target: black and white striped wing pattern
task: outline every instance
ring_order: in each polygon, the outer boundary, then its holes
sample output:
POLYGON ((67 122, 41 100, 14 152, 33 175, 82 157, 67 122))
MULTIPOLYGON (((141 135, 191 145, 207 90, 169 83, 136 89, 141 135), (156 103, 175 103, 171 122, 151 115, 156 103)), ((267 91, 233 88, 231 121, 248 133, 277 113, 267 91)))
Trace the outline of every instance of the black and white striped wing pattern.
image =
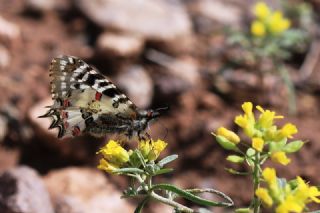
POLYGON ((50 76, 52 77, 51 88, 52 98, 54 102, 47 113, 41 117, 52 117, 52 123, 49 128, 59 128, 59 132, 58 137, 79 135, 80 133, 85 131, 97 135, 101 135, 106 132, 111 132, 122 129, 113 125, 119 125, 119 118, 126 120, 134 119, 137 115, 136 106, 109 80, 95 69, 80 59, 72 56, 60 56, 52 60, 50 67, 50 76), (97 127, 103 123, 108 125, 108 121, 112 125, 108 127, 105 125, 101 127, 97 127))

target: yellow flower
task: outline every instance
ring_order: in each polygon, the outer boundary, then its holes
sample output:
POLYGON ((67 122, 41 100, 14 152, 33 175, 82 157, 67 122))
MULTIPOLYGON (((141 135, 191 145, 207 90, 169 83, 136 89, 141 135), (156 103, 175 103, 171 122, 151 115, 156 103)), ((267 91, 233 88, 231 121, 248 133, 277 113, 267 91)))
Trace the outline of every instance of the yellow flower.
POLYGON ((236 115, 234 122, 239 126, 242 128, 246 128, 248 126, 249 122, 247 118, 247 116, 242 115, 238 115, 237 117, 236 115))
POLYGON ((250 119, 246 114, 244 115, 240 115, 236 116, 234 122, 244 130, 245 134, 249 137, 253 137, 255 133, 254 124, 255 124, 254 119, 250 119))
POLYGON ((258 18, 263 20, 269 16, 270 14, 270 10, 268 6, 263 2, 257 2, 254 6, 253 11, 254 15, 258 18))
POLYGON ((111 173, 115 170, 120 168, 119 167, 106 161, 105 159, 100 159, 100 164, 99 162, 98 169, 99 169, 103 170, 109 173, 111 173))
POLYGON ((290 22, 288 19, 284 18, 283 17, 282 13, 279 11, 277 11, 273 13, 268 20, 268 27, 269 31, 273 34, 277 34, 281 33, 285 31, 289 28, 291 23, 290 22))
POLYGON ((270 141, 275 140, 276 136, 278 135, 278 131, 276 126, 271 126, 270 128, 266 129, 266 131, 264 133, 264 137, 265 141, 270 141))
POLYGON ((271 207, 273 204, 273 202, 272 198, 269 194, 267 189, 263 188, 258 188, 255 193, 257 197, 259 197, 262 201, 267 207, 271 207))
POLYGON ((157 141, 150 140, 148 141, 140 141, 139 144, 139 149, 146 160, 151 161, 156 160, 162 151, 166 148, 167 144, 167 143, 163 141, 158 139, 157 141))
POLYGON ((257 37, 264 37, 266 34, 266 28, 264 23, 260 21, 256 20, 252 22, 251 27, 251 31, 252 35, 253 35, 257 37))
POLYGON ((259 138, 255 137, 257 138, 252 138, 252 147, 259 152, 261 152, 263 150, 264 144, 264 140, 261 138, 259 138))
POLYGON ((261 112, 261 115, 259 117, 258 124, 263 128, 267 128, 265 129, 272 127, 275 118, 276 119, 281 119, 284 117, 282 116, 276 115, 275 111, 265 110, 260 106, 255 107, 261 112))
POLYGON ((249 116, 253 116, 253 111, 252 113, 253 108, 253 104, 250 102, 245 102, 242 104, 242 108, 246 115, 249 116))
POLYGON ((148 160, 153 161, 151 160, 156 160, 162 151, 166 148, 167 144, 167 143, 163 141, 158 139, 157 141, 153 142, 152 146, 152 150, 150 152, 148 156, 148 160))
POLYGON ((314 186, 309 187, 309 185, 305 183, 303 179, 302 178, 298 176, 297 179, 298 186, 295 195, 297 199, 298 200, 302 201, 309 202, 309 198, 313 201, 317 203, 320 203, 320 199, 316 197, 320 196, 320 191, 314 186))
POLYGON ((129 153, 123 148, 115 141, 114 140, 110 140, 104 147, 102 147, 98 153, 101 153, 106 160, 111 163, 111 164, 120 166, 125 163, 129 161, 129 153))
POLYGON ((232 131, 229 130, 223 127, 220 127, 217 131, 217 135, 223 136, 224 137, 231 142, 235 144, 238 144, 240 141, 240 139, 238 135, 232 131))
POLYGON ((297 201, 292 195, 288 195, 285 200, 278 205, 276 209, 276 213, 289 213, 293 212, 297 213, 301 213, 304 208, 304 205, 301 205, 301 204, 298 199, 297 201))
POLYGON ((152 149, 150 140, 146 141, 140 141, 139 144, 139 149, 142 155, 143 155, 146 159, 148 155, 151 149, 152 149))
POLYGON ((268 184, 268 185, 272 185, 278 182, 277 181, 276 173, 275 169, 267 167, 267 168, 264 169, 262 173, 262 175, 264 179, 268 184))
POLYGON ((320 196, 320 192, 317 187, 313 186, 309 188, 309 196, 310 198, 313 202, 320 203, 320 198, 316 198, 320 196))
POLYGON ((305 208, 306 204, 313 202, 320 203, 319 195, 320 197, 320 191, 314 186, 309 186, 301 177, 297 177, 296 182, 297 186, 293 188, 288 182, 284 185, 278 185, 277 182, 276 171, 271 168, 266 168, 262 173, 263 179, 269 184, 267 189, 262 188, 258 188, 255 193, 268 207, 272 207, 273 203, 275 206, 275 213, 301 213, 305 208), (274 192, 277 191, 277 193, 274 192))
POLYGON ((288 123, 284 125, 281 129, 279 135, 284 138, 285 137, 290 138, 294 137, 292 135, 297 133, 298 131, 295 125, 291 124, 292 123, 288 123))
POLYGON ((285 195, 285 199, 280 203, 276 209, 276 213, 284 213, 295 212, 299 213, 303 211, 305 207, 306 204, 312 201, 319 203, 320 203, 320 199, 316 197, 320 196, 320 193, 316 187, 312 186, 311 187, 307 184, 304 181, 301 177, 297 177, 297 188, 285 195))
POLYGON ((243 128, 246 135, 252 138, 255 133, 254 124, 255 126, 255 120, 254 115, 252 111, 253 107, 253 104, 250 102, 244 102, 246 103, 242 104, 242 108, 245 113, 246 114, 242 115, 236 116, 234 122, 242 128, 243 128))
POLYGON ((275 152, 271 154, 271 160, 277 163, 279 163, 283 165, 286 165, 290 163, 292 161, 286 156, 285 152, 281 151, 277 151, 279 152, 275 152))
POLYGON ((268 168, 265 168, 262 173, 263 178, 268 184, 270 191, 270 192, 273 196, 278 197, 281 192, 279 188, 277 180, 276 173, 275 169, 266 167, 268 168))

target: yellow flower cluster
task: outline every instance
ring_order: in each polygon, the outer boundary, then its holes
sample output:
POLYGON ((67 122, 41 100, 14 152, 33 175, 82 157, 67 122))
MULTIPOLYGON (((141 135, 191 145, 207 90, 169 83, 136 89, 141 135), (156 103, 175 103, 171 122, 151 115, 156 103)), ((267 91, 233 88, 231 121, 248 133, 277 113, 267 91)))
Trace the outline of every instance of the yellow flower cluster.
POLYGON ((139 149, 143 156, 146 160, 151 161, 156 160, 162 151, 166 148, 167 144, 167 143, 163 141, 158 139, 157 141, 150 140, 146 141, 140 141, 139 145, 139 149))
MULTIPOLYGON (((250 102, 245 102, 242 107, 244 114, 236 116, 234 121, 238 126, 242 128, 244 132, 251 140, 251 145, 254 150, 258 152, 262 152, 264 151, 270 156, 272 161, 279 163, 283 165, 290 163, 290 159, 286 157, 286 153, 290 153, 298 151, 302 147, 303 143, 302 141, 291 142, 287 144, 287 140, 293 137, 298 131, 295 125, 288 123, 279 129, 273 122, 277 119, 282 119, 284 116, 276 115, 275 111, 265 110, 260 106, 256 106, 257 111, 259 114, 257 118, 255 116, 253 110, 253 104, 250 102)), ((221 126, 216 132, 216 136, 217 140, 225 149, 236 150, 236 145, 241 142, 239 136, 235 133, 221 126)))
POLYGON ((111 140, 103 147, 102 147, 98 153, 102 154, 103 156, 98 167, 100 169, 110 173, 124 165, 125 163, 129 161, 129 152, 127 151, 122 147, 121 147, 119 143, 113 140, 111 140))
POLYGON ((257 2, 253 8, 253 12, 256 18, 251 24, 251 34, 257 37, 263 37, 267 35, 268 34, 275 35, 280 34, 285 31, 289 28, 291 23, 288 19, 283 17, 283 15, 281 11, 273 11, 263 2, 257 2))
MULTIPOLYGON (((111 173, 129 163, 130 157, 133 152, 132 150, 127 151, 116 141, 110 140, 105 146, 101 148, 97 154, 102 154, 103 158, 100 161, 98 168, 107 172, 111 173)), ((160 154, 166 147, 167 143, 161 140, 153 141, 152 139, 147 141, 140 141, 138 149, 141 153, 145 161, 152 161, 157 159, 160 154)))
POLYGON ((298 213, 302 212, 305 208, 306 204, 313 202, 320 203, 320 191, 314 186, 309 186, 301 177, 297 177, 295 181, 297 186, 293 187, 292 184, 286 183, 281 184, 277 179, 276 172, 273 168, 265 168, 262 173, 263 178, 266 182, 268 187, 266 188, 260 187, 256 190, 255 194, 262 200, 266 207, 275 207, 275 213, 287 213, 291 212, 298 213))

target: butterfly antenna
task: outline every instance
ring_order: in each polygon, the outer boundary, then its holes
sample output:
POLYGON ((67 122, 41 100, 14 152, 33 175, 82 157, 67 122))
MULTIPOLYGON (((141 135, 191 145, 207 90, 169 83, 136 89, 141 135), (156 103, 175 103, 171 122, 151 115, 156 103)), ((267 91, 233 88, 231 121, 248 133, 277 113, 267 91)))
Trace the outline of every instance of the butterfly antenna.
POLYGON ((157 108, 155 111, 159 112, 164 111, 168 111, 169 110, 169 106, 164 106, 166 107, 157 108))
POLYGON ((167 127, 165 126, 163 122, 159 121, 159 124, 165 129, 165 133, 164 138, 165 140, 168 135, 169 131, 167 127))

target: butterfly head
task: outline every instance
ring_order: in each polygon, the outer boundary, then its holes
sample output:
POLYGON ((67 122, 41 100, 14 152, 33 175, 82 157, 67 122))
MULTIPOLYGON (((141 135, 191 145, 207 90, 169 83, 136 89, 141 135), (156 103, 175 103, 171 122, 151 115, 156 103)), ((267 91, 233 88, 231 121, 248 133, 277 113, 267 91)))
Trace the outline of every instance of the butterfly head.
POLYGON ((170 108, 166 107, 162 107, 164 108, 160 108, 152 110, 140 110, 139 109, 137 118, 134 122, 132 131, 138 133, 138 137, 142 131, 143 132, 144 132, 150 122, 157 118, 161 115, 161 112, 166 111, 170 108))
POLYGON ((153 109, 147 110, 143 110, 139 112, 139 114, 140 118, 144 118, 146 121, 150 121, 157 118, 161 115, 161 113, 168 110, 170 108, 168 107, 162 107, 164 108, 159 108, 152 110, 153 109))

